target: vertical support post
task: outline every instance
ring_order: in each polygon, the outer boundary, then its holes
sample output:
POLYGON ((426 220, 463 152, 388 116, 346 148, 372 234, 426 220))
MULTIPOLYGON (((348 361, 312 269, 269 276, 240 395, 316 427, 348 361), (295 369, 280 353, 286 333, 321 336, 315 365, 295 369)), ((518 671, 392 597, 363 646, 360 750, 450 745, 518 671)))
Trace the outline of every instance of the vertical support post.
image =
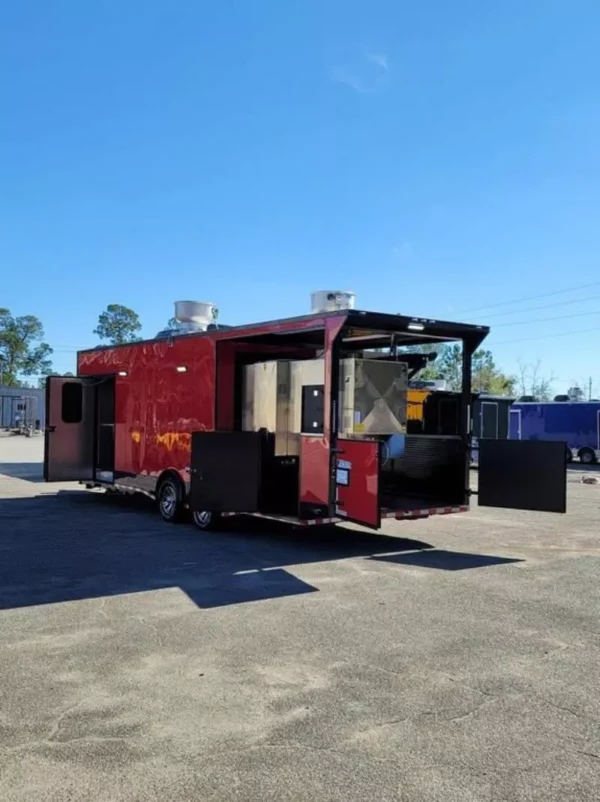
POLYGON ((464 338, 462 350, 462 374, 461 397, 460 426, 459 433, 463 440, 465 448, 465 499, 468 504, 470 494, 471 437, 472 429, 472 397, 471 386, 472 364, 472 354, 474 350, 472 343, 464 338))
POLYGON ((347 316, 336 317, 326 319, 325 326, 324 344, 325 372, 324 388, 325 402, 324 427, 324 437, 330 460, 329 514, 332 518, 335 513, 337 444, 339 424, 340 349, 341 343, 340 335, 347 316))

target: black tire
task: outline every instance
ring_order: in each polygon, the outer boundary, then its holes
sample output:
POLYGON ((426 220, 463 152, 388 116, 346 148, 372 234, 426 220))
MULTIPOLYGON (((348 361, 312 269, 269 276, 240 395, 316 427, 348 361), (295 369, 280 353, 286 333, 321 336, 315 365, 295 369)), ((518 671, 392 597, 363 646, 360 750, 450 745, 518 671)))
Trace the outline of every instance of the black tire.
POLYGON ((194 511, 192 514, 192 521, 197 528, 203 531, 211 531, 217 529, 222 521, 221 514, 217 512, 205 511, 194 511))
POLYGON ((595 454, 593 450, 589 448, 581 448, 578 454, 581 463, 586 465, 590 465, 596 462, 596 458, 595 454))
POLYGON ((176 478, 168 476, 161 481, 156 495, 159 512, 163 520, 169 523, 177 523, 182 520, 184 512, 184 495, 182 485, 176 478))

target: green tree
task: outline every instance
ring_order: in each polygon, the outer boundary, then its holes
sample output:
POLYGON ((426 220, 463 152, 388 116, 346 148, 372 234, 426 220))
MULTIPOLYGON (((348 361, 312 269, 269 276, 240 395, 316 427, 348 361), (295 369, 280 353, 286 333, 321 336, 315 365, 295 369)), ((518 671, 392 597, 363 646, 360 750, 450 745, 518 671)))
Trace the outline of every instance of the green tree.
MULTIPOLYGON (((437 358, 426 366, 424 370, 418 374, 418 378, 429 380, 445 380, 452 391, 460 391, 462 384, 462 347, 458 344, 449 344, 414 346, 404 350, 420 353, 426 353, 437 352, 437 358)), ((514 392, 516 381, 514 377, 504 374, 495 364, 492 353, 488 350, 479 349, 473 353, 472 362, 472 388, 473 392, 490 394, 509 395, 514 392)))
POLYGON ((0 308, 0 385, 9 386, 18 386, 20 376, 33 376, 50 372, 52 348, 43 341, 44 333, 42 323, 37 317, 30 315, 14 317, 8 309, 0 308))
POLYGON ((180 324, 178 320, 174 317, 173 317, 168 320, 168 321, 165 328, 172 331, 176 331, 180 328, 180 324))
POLYGON ((434 363, 440 373, 442 378, 448 382, 449 388, 453 391, 460 391, 462 384, 462 348, 458 343, 444 345, 435 363, 434 363))
POLYGON ((94 332, 101 340, 106 340, 113 345, 118 345, 130 342, 134 342, 140 339, 138 335, 141 330, 141 323, 136 312, 127 307, 117 304, 109 304, 104 312, 99 315, 98 324, 94 332))
POLYGON ((496 395, 511 395, 515 393, 516 377, 505 374, 496 366, 492 354, 489 350, 480 349, 473 354, 472 367, 472 388, 474 392, 496 395))

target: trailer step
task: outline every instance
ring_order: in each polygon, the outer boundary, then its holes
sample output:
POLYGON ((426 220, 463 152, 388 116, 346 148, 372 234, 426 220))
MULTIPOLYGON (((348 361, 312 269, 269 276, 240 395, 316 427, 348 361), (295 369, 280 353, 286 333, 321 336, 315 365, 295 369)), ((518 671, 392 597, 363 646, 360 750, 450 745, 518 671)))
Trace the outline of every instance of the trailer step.
POLYGON ((232 517, 238 515, 249 515, 253 517, 276 521, 296 526, 304 526, 325 525, 342 522, 342 519, 338 517, 309 519, 300 519, 292 516, 272 515, 257 513, 222 513, 222 517, 232 517))
MULTIPOLYGON (((470 511, 469 505, 461 505, 459 506, 450 506, 414 509, 384 510, 381 515, 382 519, 394 519, 398 520, 419 519, 426 518, 432 515, 440 515, 457 513, 470 511)), ((222 517, 233 517, 237 515, 249 515, 253 517, 276 521, 300 527, 323 525, 327 525, 344 522, 344 518, 340 517, 305 519, 301 519, 291 516, 282 516, 257 513, 222 513, 222 517)))
POLYGON ((426 508, 407 510, 390 510, 382 511, 381 515, 382 519, 394 519, 398 520, 427 518, 433 515, 439 515, 459 513, 469 511, 469 505, 461 505, 457 506, 450 506, 426 508))

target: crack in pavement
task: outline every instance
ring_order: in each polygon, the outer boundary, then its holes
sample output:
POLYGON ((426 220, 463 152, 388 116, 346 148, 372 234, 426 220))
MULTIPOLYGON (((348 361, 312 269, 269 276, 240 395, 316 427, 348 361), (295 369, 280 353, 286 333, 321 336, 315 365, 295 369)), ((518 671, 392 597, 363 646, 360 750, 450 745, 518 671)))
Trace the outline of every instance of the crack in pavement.
POLYGON ((82 706, 84 702, 82 701, 70 706, 60 714, 58 716, 53 722, 47 735, 43 740, 50 743, 54 742, 61 743, 56 738, 60 731, 62 723, 68 715, 82 706))

